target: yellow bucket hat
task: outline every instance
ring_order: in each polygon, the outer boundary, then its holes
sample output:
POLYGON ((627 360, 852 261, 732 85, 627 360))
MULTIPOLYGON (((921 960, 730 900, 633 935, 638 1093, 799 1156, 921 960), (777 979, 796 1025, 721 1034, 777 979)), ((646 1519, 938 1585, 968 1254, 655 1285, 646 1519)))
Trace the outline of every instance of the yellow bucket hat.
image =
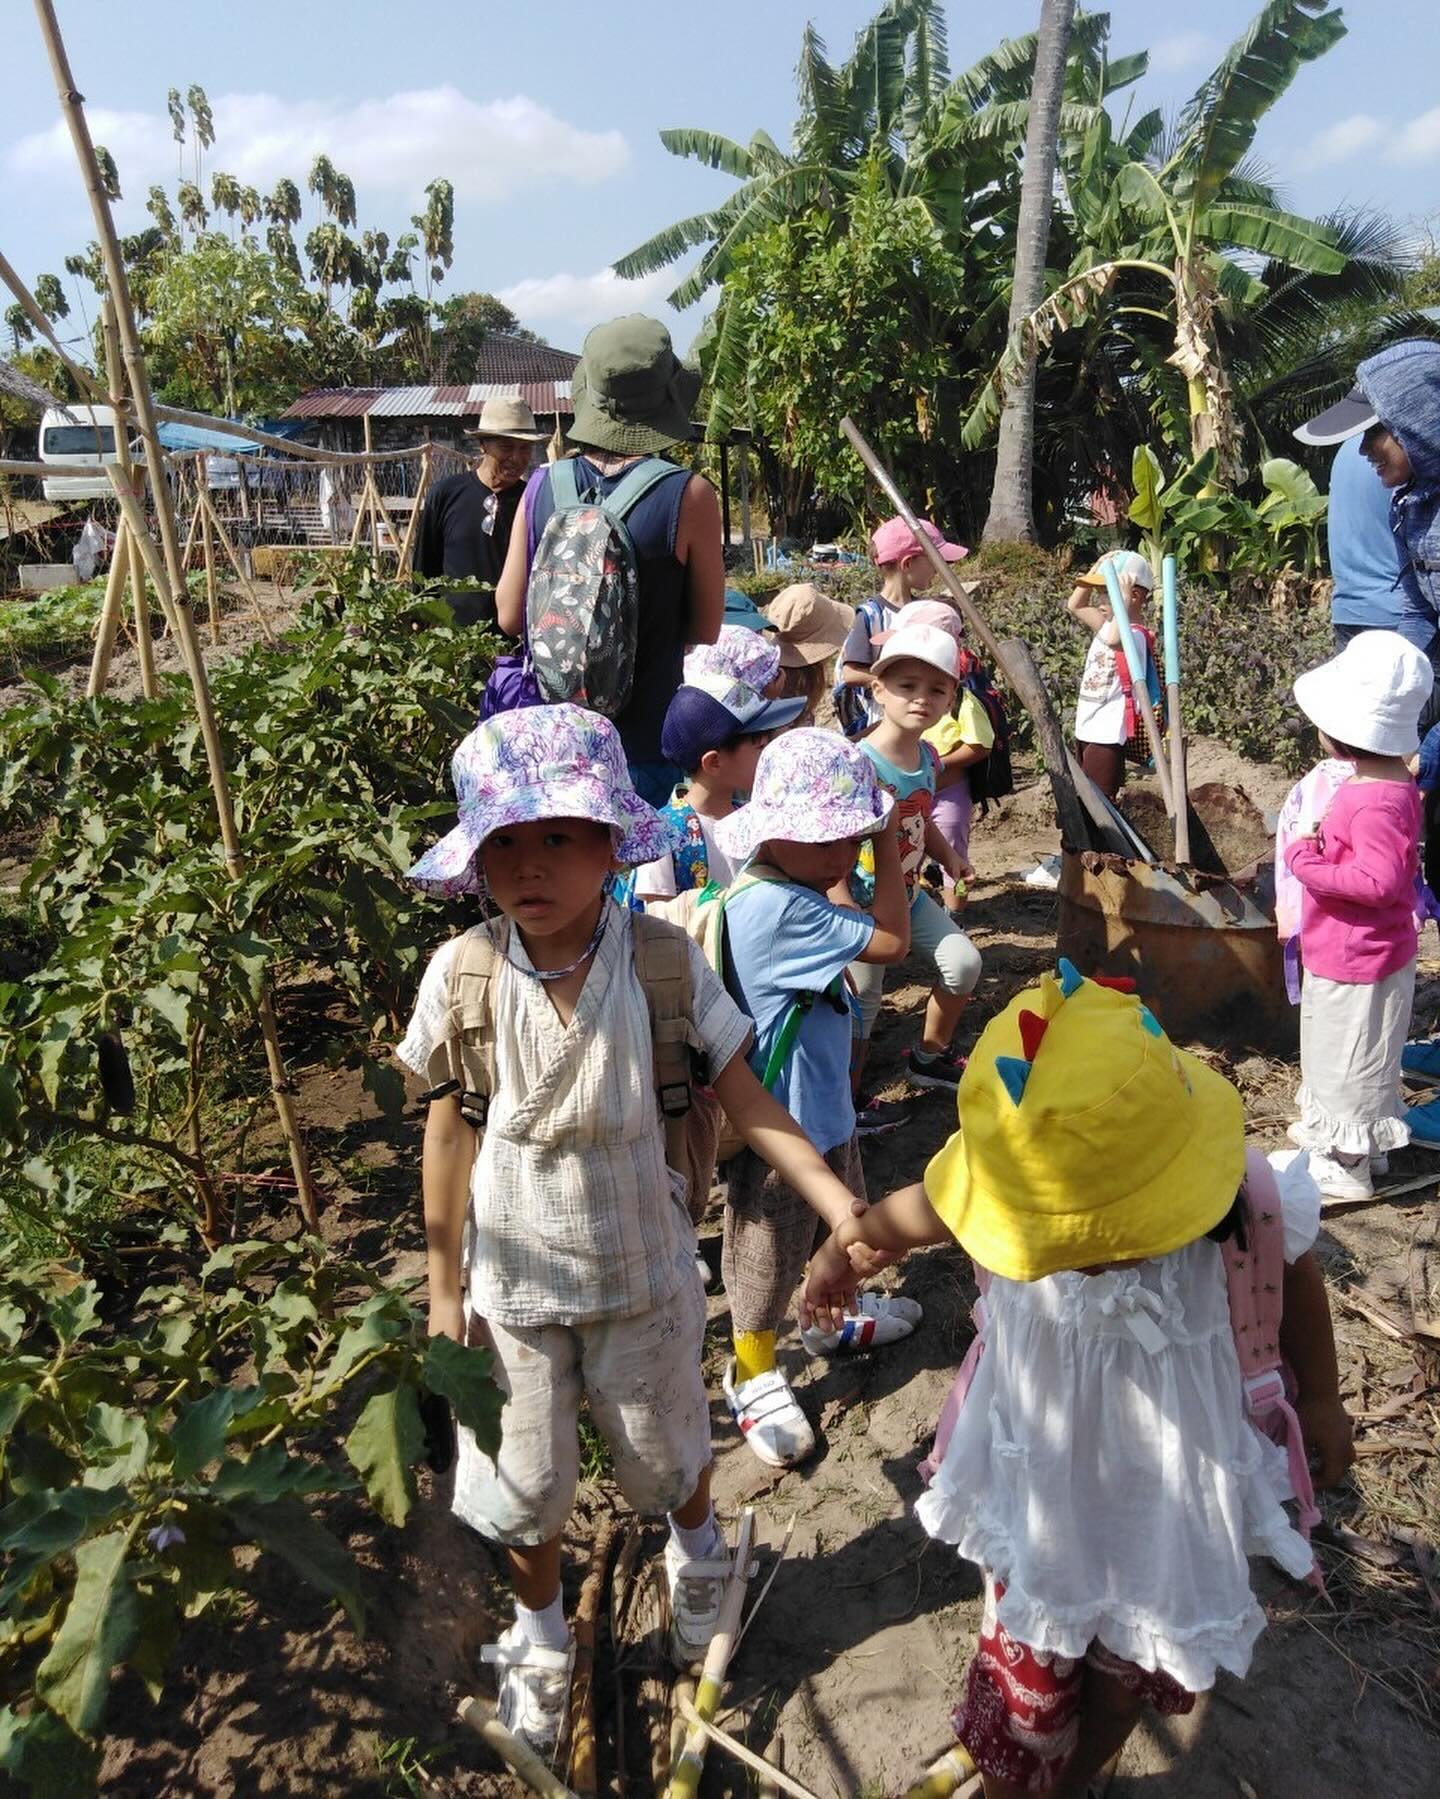
POLYGON ((1017 996, 986 1028, 970 1057, 958 1097, 961 1128, 927 1166, 924 1185, 931 1204, 966 1251, 987 1270, 1012 1280, 1036 1280, 1060 1271, 1165 1255, 1202 1236, 1225 1216, 1241 1184, 1245 1158, 1243 1105, 1236 1088, 1203 1062, 1169 1043, 1156 1019, 1133 993, 1083 977, 1063 958, 1057 973, 1017 996))

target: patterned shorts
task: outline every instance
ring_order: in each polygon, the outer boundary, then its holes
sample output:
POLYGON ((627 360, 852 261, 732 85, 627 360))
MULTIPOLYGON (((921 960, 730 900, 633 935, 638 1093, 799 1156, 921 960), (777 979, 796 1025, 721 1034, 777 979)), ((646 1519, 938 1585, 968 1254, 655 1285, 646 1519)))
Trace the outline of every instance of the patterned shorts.
POLYGON ((1195 1697, 1164 1672, 1147 1672, 1094 1642, 1081 1661, 1043 1654, 1015 1641, 998 1623, 995 1606, 1005 1587, 987 1574, 984 1616, 976 1653, 969 1666, 965 1696, 953 1714, 955 1733, 982 1772, 1032 1793, 1045 1793, 1054 1785, 1076 1741, 1086 1666, 1112 1678, 1163 1715, 1182 1715, 1194 1709, 1195 1697))

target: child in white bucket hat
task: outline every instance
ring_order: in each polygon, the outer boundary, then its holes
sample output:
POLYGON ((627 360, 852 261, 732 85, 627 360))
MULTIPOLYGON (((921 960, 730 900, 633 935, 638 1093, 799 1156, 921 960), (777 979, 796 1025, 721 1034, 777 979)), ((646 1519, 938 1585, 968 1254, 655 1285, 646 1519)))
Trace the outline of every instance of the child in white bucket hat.
POLYGON ((1340 654, 1296 679, 1294 693, 1300 708, 1318 728, 1326 755, 1354 765, 1351 777, 1336 789, 1322 820, 1305 821, 1286 851, 1286 865, 1302 889, 1299 940, 1302 963, 1300 1117, 1289 1134, 1311 1153, 1311 1169, 1323 1192, 1337 1199, 1363 1199, 1372 1193, 1371 1163, 1411 1140, 1400 1095, 1400 1067, 1411 1014, 1418 940, 1416 905, 1421 802, 1406 760, 1416 751, 1418 722, 1433 687, 1428 658, 1396 632, 1367 630, 1351 640, 1340 654))
POLYGON ((612 1453, 616 1477, 637 1512, 670 1517, 666 1560, 673 1620, 671 1647, 682 1664, 704 1657, 730 1564, 709 1500, 710 1420, 700 1363, 706 1311, 681 1173, 667 1163, 666 1117, 683 1110, 693 1049, 731 1120, 831 1224, 850 1214, 853 1197, 745 1063, 752 1027, 682 931, 611 903, 609 877, 671 847, 671 829, 632 789, 618 733, 605 718, 568 704, 502 713, 472 731, 453 758, 460 821, 410 872, 418 887, 443 895, 484 891, 501 916, 441 946, 427 967, 399 1059, 431 1078, 423 1166, 431 1332, 490 1347, 506 1401, 495 1460, 461 1430, 453 1507, 464 1522, 505 1546, 517 1600, 516 1621, 484 1655, 500 1669, 500 1717, 542 1753, 553 1748, 564 1717, 573 1649, 560 1602, 560 1544, 578 1481, 577 1409, 583 1392, 612 1453), (667 1046, 682 1053, 682 1075, 660 1057, 667 1046), (680 1004, 665 1014, 657 996, 662 986, 680 1004))
MULTIPOLYGON (((894 826, 894 808, 866 756, 832 732, 802 726, 777 737, 760 754, 750 802, 713 825, 717 842, 735 865, 750 872, 725 898, 723 953, 727 984, 756 1023, 752 1063, 847 1188, 863 1203, 865 1191, 850 1090, 851 1014, 844 983, 847 965, 898 962, 909 947, 908 919, 894 826), (874 913, 849 905, 845 884, 861 840, 878 845, 874 913)), ((781 1168, 773 1172, 751 1148, 730 1160, 721 1267, 731 1309, 735 1355, 724 1376, 725 1396, 747 1444, 769 1466, 785 1466, 802 1460, 814 1447, 813 1429, 776 1364, 776 1338, 817 1235, 816 1207, 781 1168)), ((813 1353, 883 1344, 909 1334, 920 1314, 913 1301, 866 1293, 834 1334, 813 1333, 804 1343, 813 1353)))

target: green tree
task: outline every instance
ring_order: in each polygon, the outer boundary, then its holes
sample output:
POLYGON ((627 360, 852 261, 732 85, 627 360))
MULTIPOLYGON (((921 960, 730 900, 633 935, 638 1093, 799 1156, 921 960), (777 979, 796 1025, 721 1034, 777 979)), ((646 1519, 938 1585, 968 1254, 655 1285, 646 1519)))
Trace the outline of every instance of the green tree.
POLYGON ((63 285, 56 275, 49 273, 43 273, 36 278, 33 289, 34 298, 41 309, 52 322, 68 317, 70 309, 63 285))
MULTIPOLYGON (((1171 134, 1145 120, 1132 154, 1107 157, 1090 172, 1106 194, 1095 220, 1102 242, 1080 242, 1068 277, 1011 332, 1009 346, 966 424, 966 444, 982 442, 1000 413, 1004 393, 1031 355, 1044 351, 1057 336, 1098 318, 1106 328, 1126 330, 1122 315, 1159 312, 1172 328, 1168 362, 1185 383, 1189 446, 1195 458, 1214 449, 1216 481, 1231 487, 1243 473, 1234 399, 1221 348, 1221 317, 1226 306, 1255 304, 1264 290, 1241 258, 1264 257, 1275 267, 1328 277, 1342 274, 1347 261, 1333 227, 1286 212, 1273 187, 1247 161, 1259 124, 1304 66, 1334 45, 1346 30, 1338 9, 1325 10, 1325 0, 1270 0, 1184 106, 1171 134), (1139 294, 1127 281, 1139 276, 1139 294)), ((1164 378, 1141 352, 1151 378, 1164 378)))
POLYGON ((177 241, 178 233, 176 220, 164 188, 157 184, 150 187, 146 204, 146 208, 158 228, 165 234, 167 241, 174 245, 177 241))
POLYGON ((181 219, 190 229, 198 234, 208 229, 209 212, 199 186, 189 182, 181 182, 177 190, 177 203, 181 219))
POLYGON ((154 281, 150 292, 151 316, 145 335, 168 399, 233 416, 271 410, 288 402, 304 366, 290 334, 303 318, 304 291, 294 278, 248 238, 235 242, 219 232, 202 233, 185 252, 170 259, 154 281))
POLYGON ((211 177, 211 201, 216 212, 222 212, 233 220, 240 210, 241 194, 241 185, 236 177, 224 171, 217 170, 211 177))
POLYGON ((276 183, 264 204, 265 216, 271 224, 283 227, 291 227, 300 222, 303 215, 303 204, 299 189, 293 181, 282 176, 276 183))
POLYGON ((215 138, 213 115, 204 88, 198 84, 192 84, 188 90, 187 99, 191 122, 191 130, 194 146, 194 183, 198 188, 202 179, 203 153, 213 145, 215 138))
POLYGON ((96 144, 93 148, 103 190, 107 198, 113 202, 123 198, 117 166, 112 155, 104 145, 96 144))

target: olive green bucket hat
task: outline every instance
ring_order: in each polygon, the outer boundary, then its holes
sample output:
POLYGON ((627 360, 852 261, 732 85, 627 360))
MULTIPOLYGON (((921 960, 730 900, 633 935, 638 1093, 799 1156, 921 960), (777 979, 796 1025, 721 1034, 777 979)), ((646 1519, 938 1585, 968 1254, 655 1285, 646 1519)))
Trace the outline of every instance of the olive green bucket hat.
POLYGON ((593 327, 584 341, 581 360, 572 377, 573 421, 567 434, 577 443, 625 455, 655 454, 691 436, 690 411, 701 389, 700 375, 676 358, 669 333, 660 322, 641 315, 631 315, 593 327))

